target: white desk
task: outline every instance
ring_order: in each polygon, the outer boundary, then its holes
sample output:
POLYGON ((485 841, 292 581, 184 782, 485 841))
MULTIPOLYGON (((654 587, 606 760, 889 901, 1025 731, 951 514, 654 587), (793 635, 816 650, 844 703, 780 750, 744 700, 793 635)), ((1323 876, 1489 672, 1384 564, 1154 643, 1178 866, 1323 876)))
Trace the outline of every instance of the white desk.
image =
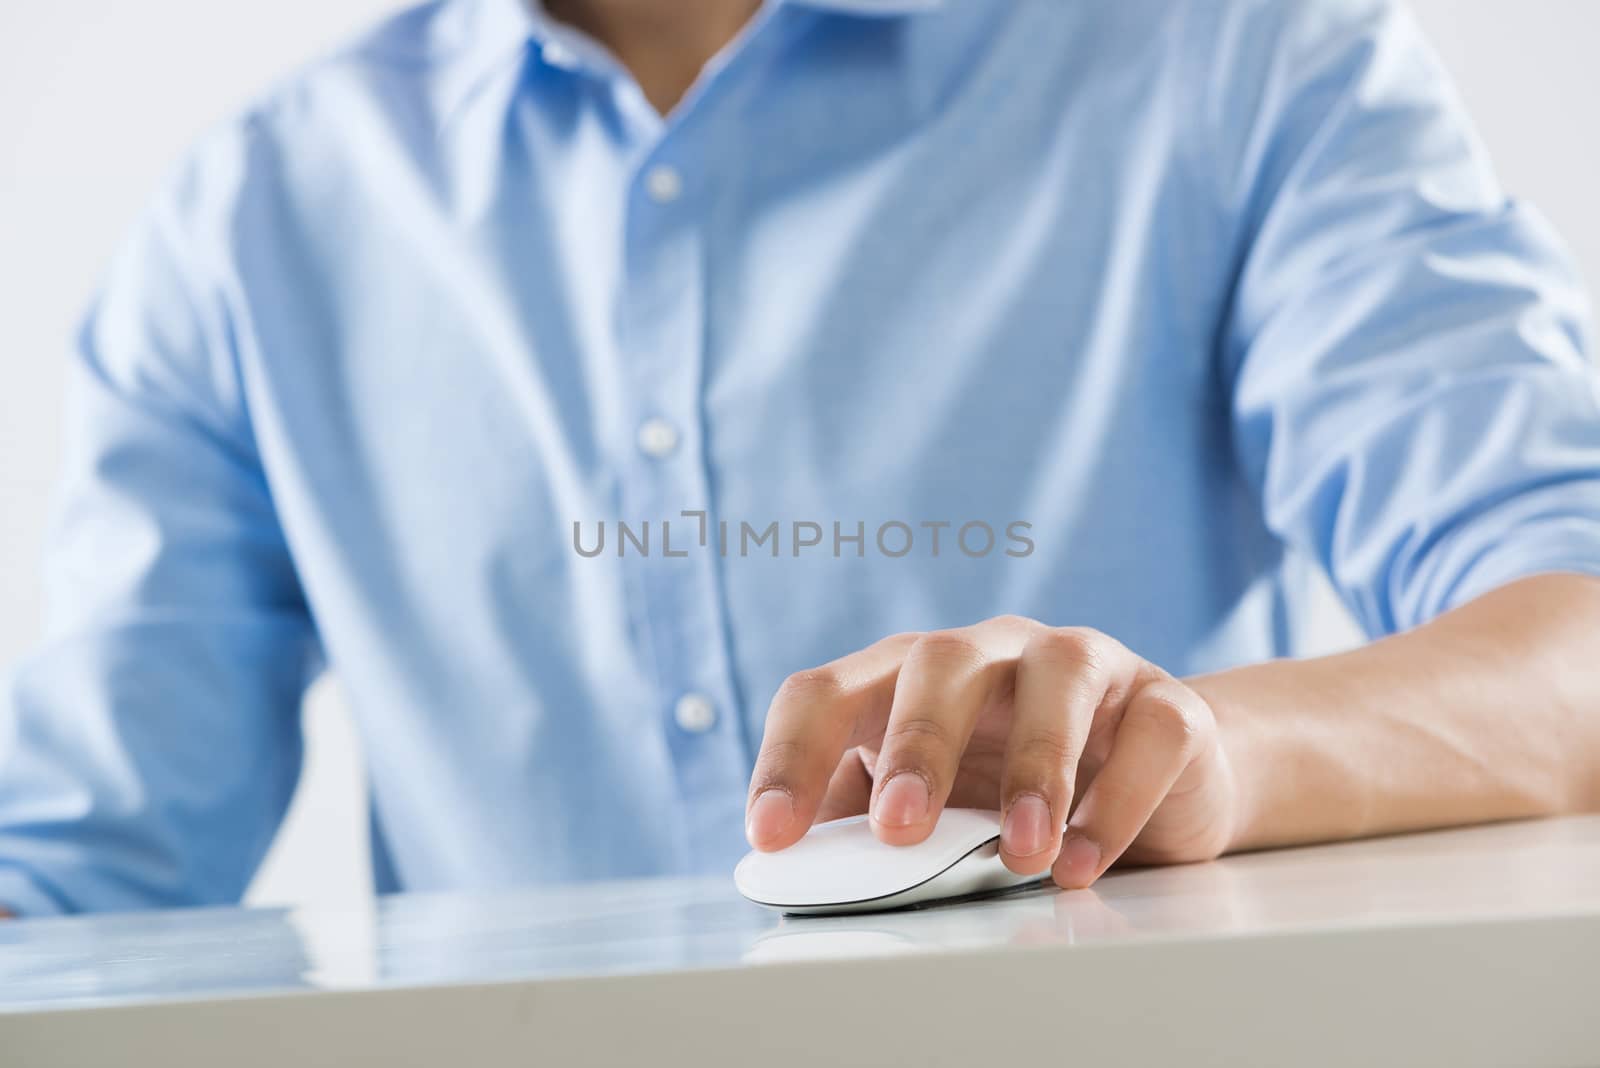
POLYGON ((889 915, 785 920, 739 900, 727 880, 653 881, 492 895, 395 897, 358 912, 220 909, 0 924, 0 1066, 97 1065, 615 1065, 1058 1064, 1063 1065, 1600 1064, 1600 817, 1491 827, 1233 858, 1215 864, 1112 874, 1091 892, 1028 891, 1003 899, 889 915))

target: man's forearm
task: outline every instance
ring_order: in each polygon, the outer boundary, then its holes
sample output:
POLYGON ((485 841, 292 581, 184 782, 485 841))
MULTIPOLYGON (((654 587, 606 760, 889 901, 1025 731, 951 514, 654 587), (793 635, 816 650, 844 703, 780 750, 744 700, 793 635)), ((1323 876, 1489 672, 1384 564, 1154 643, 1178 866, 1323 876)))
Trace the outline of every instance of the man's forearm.
POLYGON ((1600 579, 1563 574, 1528 579, 1504 587, 1414 630, 1336 656, 1300 661, 1276 661, 1189 680, 1216 714, 1242 799, 1231 849, 1248 849, 1600 808, 1600 579))

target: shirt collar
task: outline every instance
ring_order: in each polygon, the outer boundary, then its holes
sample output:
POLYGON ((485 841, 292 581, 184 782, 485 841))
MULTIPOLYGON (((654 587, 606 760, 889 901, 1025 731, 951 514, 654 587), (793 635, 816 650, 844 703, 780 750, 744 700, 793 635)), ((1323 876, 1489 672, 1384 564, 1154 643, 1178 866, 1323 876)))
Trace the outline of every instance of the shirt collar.
MULTIPOLYGON (((541 0, 476 0, 464 5, 472 42, 469 61, 447 90, 447 112, 452 112, 474 94, 491 72, 525 51, 529 45, 545 49, 547 55, 581 55, 597 48, 579 33, 552 18, 545 10, 541 0)), ((884 17, 931 12, 943 6, 947 0, 765 0, 772 6, 787 5, 862 17, 884 17)))
MULTIPOLYGON (((561 35, 563 28, 545 12, 539 0, 482 0, 480 29, 494 39, 515 41, 546 40, 561 35)), ((946 0, 768 0, 769 3, 782 3, 861 16, 881 16, 917 13, 931 11, 943 6, 946 0)))
POLYGON ((795 5, 835 11, 842 13, 865 16, 876 16, 910 14, 931 11, 943 6, 946 0, 779 0, 795 5))

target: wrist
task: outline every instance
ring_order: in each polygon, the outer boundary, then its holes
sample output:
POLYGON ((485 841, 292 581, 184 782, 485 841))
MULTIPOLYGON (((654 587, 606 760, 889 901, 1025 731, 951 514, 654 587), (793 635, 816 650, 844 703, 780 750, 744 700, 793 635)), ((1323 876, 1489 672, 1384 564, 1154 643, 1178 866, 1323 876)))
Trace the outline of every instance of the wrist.
POLYGON ((1256 773, 1261 763, 1255 756, 1258 740, 1255 736, 1254 719, 1239 706, 1222 675, 1210 675, 1184 680, 1206 702, 1217 724, 1221 767, 1228 778, 1231 801, 1227 815, 1223 852, 1232 853, 1251 848, 1259 842, 1261 784, 1256 773))
POLYGON ((1338 736, 1350 726, 1317 713, 1317 708, 1353 708, 1337 672, 1326 671, 1324 661, 1276 660, 1199 677, 1188 683, 1211 707, 1234 786, 1234 817, 1228 845, 1229 852, 1357 837, 1368 832, 1369 817, 1350 762, 1355 755, 1338 736))

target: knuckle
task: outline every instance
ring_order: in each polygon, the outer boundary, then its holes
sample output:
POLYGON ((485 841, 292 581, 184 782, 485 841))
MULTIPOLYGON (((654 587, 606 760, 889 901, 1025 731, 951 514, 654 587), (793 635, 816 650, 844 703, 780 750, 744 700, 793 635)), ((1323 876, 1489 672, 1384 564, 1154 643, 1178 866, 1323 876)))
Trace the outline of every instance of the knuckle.
POLYGON ((929 716, 908 716, 890 725, 885 736, 885 748, 892 747, 901 754, 924 753, 942 750, 950 747, 954 739, 948 726, 936 718, 929 716))
POLYGON ((1054 780, 1063 777, 1076 766, 1078 758, 1077 748, 1068 737, 1057 733, 1040 731, 1028 733, 1015 738, 1015 758, 1012 763, 1016 765, 1018 770, 1054 780))
POLYGON ((828 665, 801 671, 790 675, 783 682, 778 691, 780 699, 789 702, 810 704, 823 703, 840 699, 846 694, 846 686, 838 671, 828 665))
POLYGON ((1188 750, 1195 746, 1204 733, 1205 721, 1194 700, 1180 685, 1164 682, 1150 685, 1140 692, 1130 709, 1130 713, 1136 714, 1148 729, 1156 732, 1176 747, 1188 750))
POLYGON ((1136 813, 1141 807, 1139 790, 1135 784, 1101 777, 1096 779, 1093 785, 1097 813, 1112 813, 1121 814, 1136 813))
POLYGON ((1100 675, 1106 670, 1106 653, 1098 632, 1085 628, 1052 628, 1038 632, 1031 638, 1023 656, 1045 660, 1086 673, 1100 675))
POLYGON ((787 787, 796 770, 807 768, 815 759, 812 748, 797 740, 786 739, 766 743, 763 747, 752 776, 750 793, 752 797, 766 789, 774 787, 787 787))
POLYGON ((951 775, 960 758, 960 743, 947 725, 932 717, 914 716, 890 726, 886 732, 879 759, 878 777, 885 780, 902 771, 914 771, 929 782, 931 788, 951 775))
POLYGON ((982 647, 973 636, 965 632, 953 630, 932 631, 920 636, 912 647, 910 656, 920 661, 950 662, 975 667, 981 664, 985 659, 982 647))
POLYGON ((876 645, 894 649, 908 649, 924 636, 925 632, 915 631, 908 631, 894 634, 879 640, 876 645))

